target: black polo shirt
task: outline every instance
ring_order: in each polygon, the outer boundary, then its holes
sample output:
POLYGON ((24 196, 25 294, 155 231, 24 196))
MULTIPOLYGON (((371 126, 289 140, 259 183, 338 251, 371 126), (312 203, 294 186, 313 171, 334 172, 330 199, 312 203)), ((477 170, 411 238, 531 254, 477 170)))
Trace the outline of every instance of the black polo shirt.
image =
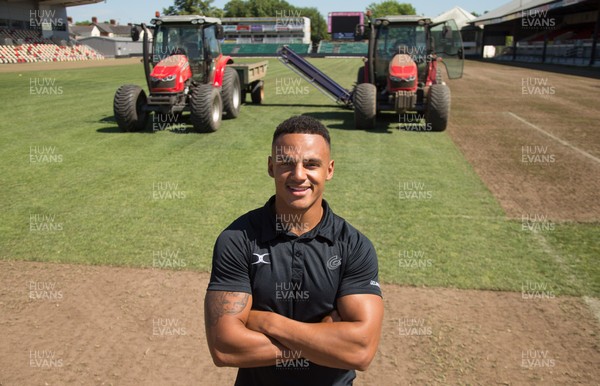
MULTIPOLYGON (((286 231, 284 224, 278 222, 274 211, 275 195, 262 207, 249 212, 239 218, 220 234, 214 248, 211 276, 208 290, 250 293, 253 297, 252 309, 273 312, 301 322, 316 323, 335 309, 337 298, 352 294, 374 294, 382 296, 378 281, 378 266, 376 253, 372 244, 364 235, 330 210, 328 204, 323 200, 323 217, 317 226, 301 236, 286 231)), ((309 386, 342 386, 351 385, 356 373, 352 370, 336 369, 317 365, 301 357, 301 353, 294 353, 283 358, 278 358, 275 366, 239 369, 235 386, 284 386, 288 385, 309 386)))

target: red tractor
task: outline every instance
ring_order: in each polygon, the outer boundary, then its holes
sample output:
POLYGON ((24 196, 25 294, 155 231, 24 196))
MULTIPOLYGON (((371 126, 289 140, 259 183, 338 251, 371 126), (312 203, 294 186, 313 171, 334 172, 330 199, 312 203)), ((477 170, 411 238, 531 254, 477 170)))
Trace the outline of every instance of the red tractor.
POLYGON ((221 53, 219 41, 223 36, 223 30, 220 19, 194 15, 178 16, 161 16, 157 13, 156 18, 151 20, 152 27, 141 24, 141 31, 136 26, 132 31, 132 40, 137 41, 143 31, 143 62, 149 95, 139 86, 130 84, 121 86, 117 91, 114 98, 114 115, 119 127, 126 132, 145 129, 150 112, 178 116, 185 111, 190 111, 190 121, 196 131, 215 131, 219 128, 222 117, 230 119, 238 117, 245 93, 251 93, 253 103, 261 103, 264 95, 263 78, 266 72, 267 63, 233 66, 233 60, 221 53), (251 82, 246 82, 249 68, 261 75, 252 77, 251 82), (150 53, 148 41, 150 34, 153 38, 150 53))
POLYGON ((357 26, 355 36, 357 40, 368 40, 368 56, 364 59, 365 65, 359 69, 355 87, 351 90, 345 89, 313 65, 285 45, 279 52, 279 60, 314 86, 337 102, 354 109, 355 125, 356 129, 371 130, 375 128, 377 113, 381 111, 393 111, 399 114, 401 123, 410 123, 411 130, 442 131, 446 130, 450 108, 450 91, 442 78, 442 68, 446 67, 449 78, 453 79, 462 77, 463 67, 463 49, 461 35, 453 20, 434 23, 430 19, 419 16, 388 16, 372 20, 367 12, 368 23, 357 26), (421 125, 424 118, 425 126, 421 125))
POLYGON ((375 126, 376 112, 381 111, 393 111, 399 114, 405 122, 416 122, 424 117, 426 131, 444 131, 447 126, 450 108, 450 90, 442 78, 442 68, 446 68, 449 79, 462 78, 463 66, 463 49, 461 36, 455 22, 451 20, 435 23, 429 19, 418 16, 387 16, 373 20, 369 19, 368 24, 357 26, 356 37, 360 39, 368 39, 368 56, 365 61, 365 66, 359 69, 356 86, 353 93, 353 104, 355 111, 355 126, 361 129, 371 129, 375 126))

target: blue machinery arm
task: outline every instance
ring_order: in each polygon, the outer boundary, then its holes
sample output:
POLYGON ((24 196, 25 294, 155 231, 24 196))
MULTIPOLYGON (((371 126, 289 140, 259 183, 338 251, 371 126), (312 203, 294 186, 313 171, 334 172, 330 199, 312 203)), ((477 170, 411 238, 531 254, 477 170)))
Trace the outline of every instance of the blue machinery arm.
POLYGON ((279 59, 282 63, 307 81, 320 91, 338 103, 342 103, 349 107, 352 106, 352 92, 344 88, 326 75, 321 71, 291 49, 286 44, 278 51, 279 59))

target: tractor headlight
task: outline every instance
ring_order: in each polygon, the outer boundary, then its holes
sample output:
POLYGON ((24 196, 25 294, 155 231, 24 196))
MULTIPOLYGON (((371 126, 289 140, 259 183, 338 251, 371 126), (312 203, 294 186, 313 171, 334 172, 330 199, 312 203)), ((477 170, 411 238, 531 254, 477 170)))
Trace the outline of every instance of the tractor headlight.
POLYGON ((168 76, 162 79, 163 81, 167 82, 174 81, 176 79, 176 75, 172 75, 168 76))

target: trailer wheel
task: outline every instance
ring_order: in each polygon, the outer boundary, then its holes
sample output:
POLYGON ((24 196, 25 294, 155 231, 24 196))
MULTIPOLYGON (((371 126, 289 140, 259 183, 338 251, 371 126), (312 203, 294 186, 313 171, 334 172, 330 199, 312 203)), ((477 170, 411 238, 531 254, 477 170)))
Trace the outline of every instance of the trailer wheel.
POLYGON ((447 126, 450 110, 451 95, 449 87, 444 84, 435 84, 430 87, 428 96, 427 105, 425 113, 425 120, 428 129, 432 131, 441 132, 445 130, 447 126))
POLYGON ((355 128, 361 130, 371 130, 375 128, 376 118, 376 86, 369 83, 363 83, 357 85, 354 92, 353 98, 355 121, 355 128))
POLYGON ((252 91, 251 96, 252 102, 255 104, 262 104, 262 103, 264 99, 264 84, 261 83, 261 84, 252 91))
POLYGON ((191 113, 190 120, 196 131, 203 132, 212 132, 217 131, 221 123, 223 108, 222 100, 219 90, 210 84, 202 84, 194 89, 191 97, 190 106, 191 113))
POLYGON ((241 90, 239 77, 236 70, 230 67, 226 67, 225 70, 222 87, 222 94, 223 110, 225 114, 225 118, 231 119, 236 118, 239 114, 242 102, 241 95, 241 90))
POLYGON ((114 116, 119 128, 124 131, 137 131, 142 130, 145 128, 148 118, 148 114, 145 108, 147 104, 146 94, 142 88, 136 85, 123 85, 115 93, 113 106, 114 116))

